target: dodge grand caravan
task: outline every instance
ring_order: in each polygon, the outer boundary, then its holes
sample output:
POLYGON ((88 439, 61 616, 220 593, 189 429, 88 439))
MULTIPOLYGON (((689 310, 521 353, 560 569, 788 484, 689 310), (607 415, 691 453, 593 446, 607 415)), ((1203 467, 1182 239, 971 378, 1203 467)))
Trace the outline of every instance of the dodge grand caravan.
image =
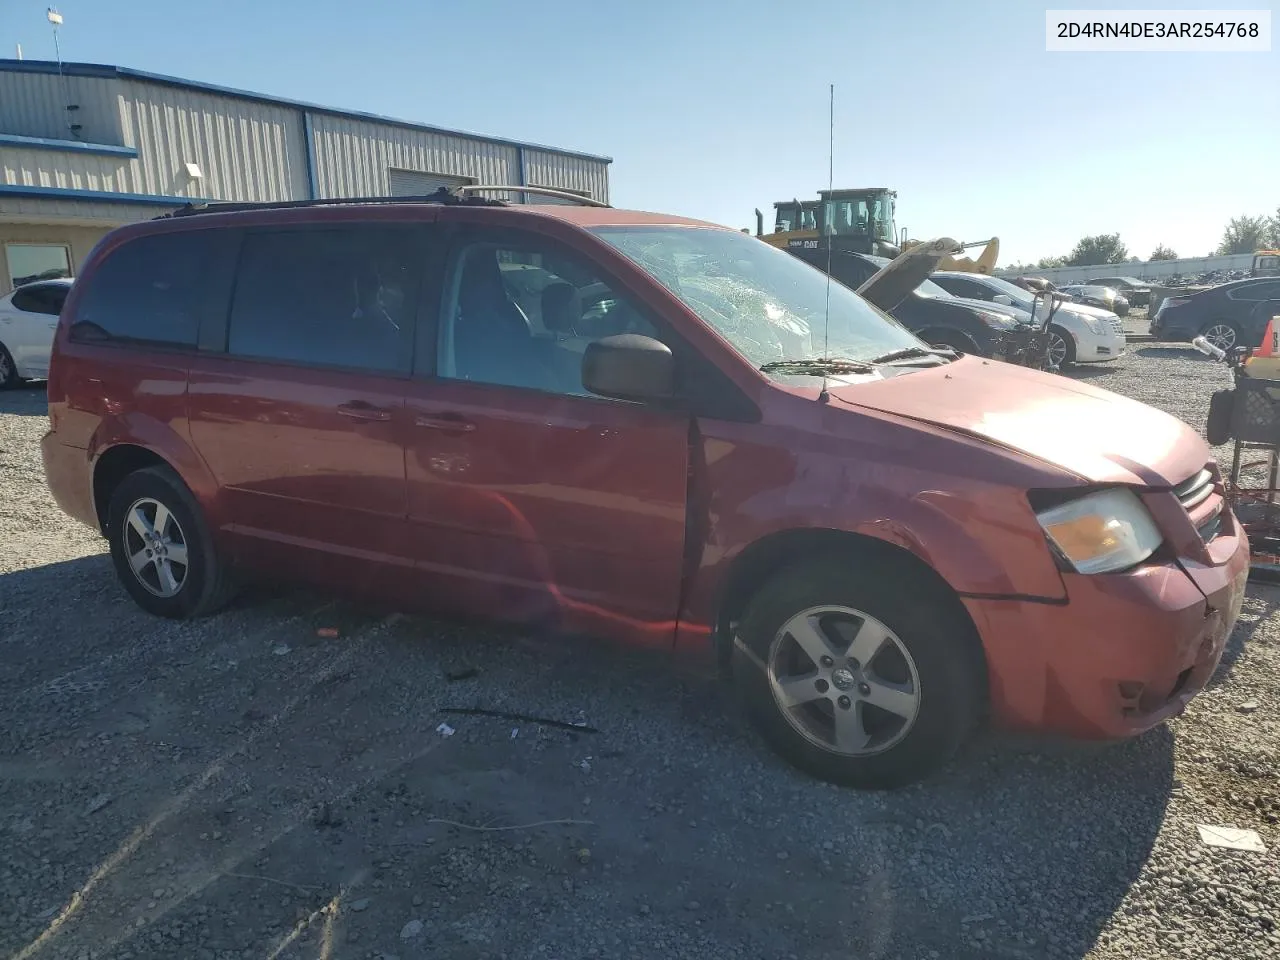
POLYGON ((898 323, 803 261, 735 230, 681 218, 608 209, 445 200, 190 211, 114 230, 91 253, 56 329, 43 453, 49 486, 63 510, 104 533, 121 584, 146 611, 175 619, 209 614, 230 597, 235 581, 257 570, 448 614, 480 616, 701 655, 732 680, 764 737, 797 767, 834 782, 880 788, 904 783, 936 770, 980 721, 1101 740, 1134 735, 1179 712, 1212 674, 1242 603, 1248 551, 1205 443, 1185 424, 1145 405, 1084 384, 926 345, 898 323))

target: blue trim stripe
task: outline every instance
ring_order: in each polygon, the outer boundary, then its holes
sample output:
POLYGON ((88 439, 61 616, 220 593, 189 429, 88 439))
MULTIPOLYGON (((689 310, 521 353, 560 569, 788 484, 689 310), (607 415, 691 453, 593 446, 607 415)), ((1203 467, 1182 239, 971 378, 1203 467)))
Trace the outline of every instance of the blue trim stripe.
MULTIPOLYGON (((436 133, 510 146, 537 150, 609 164, 613 162, 610 157, 428 125, 361 111, 350 111, 218 85, 190 80, 117 66, 83 63, 62 63, 61 68, 63 75, 109 79, 134 79, 161 85, 208 92, 263 103, 284 106, 319 114, 357 119, 413 130, 436 133)), ((59 65, 52 61, 0 59, 0 72, 59 74, 59 65)))
POLYGON ((168 206, 176 208, 188 203, 195 204, 213 202, 203 198, 175 197, 152 195, 36 186, 14 185, 0 183, 0 196, 11 195, 53 199, 91 200, 110 203, 129 203, 168 206))
POLYGON ((90 143, 78 141, 32 137, 0 133, 0 147, 10 147, 80 153, 128 158, 138 158, 138 151, 133 148, 106 144, 90 143))
POLYGON ((310 200, 318 199, 317 187, 318 183, 316 164, 316 146, 314 138, 314 128, 310 112, 303 110, 302 114, 304 129, 304 149, 307 168, 308 196, 310 200))

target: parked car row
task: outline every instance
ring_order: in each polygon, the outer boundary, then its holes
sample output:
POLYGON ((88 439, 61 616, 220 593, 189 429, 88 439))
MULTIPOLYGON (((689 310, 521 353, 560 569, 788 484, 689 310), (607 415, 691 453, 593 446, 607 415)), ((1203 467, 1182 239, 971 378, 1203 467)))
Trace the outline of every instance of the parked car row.
MULTIPOLYGON (((1003 279, 975 273, 937 271, 900 299, 887 302, 873 292, 863 294, 928 343, 986 357, 992 356, 1002 335, 1020 325, 1032 324, 1033 294, 1003 279)), ((1057 365, 1110 361, 1124 354, 1127 342, 1119 318, 1115 313, 1071 301, 1061 306, 1051 326, 1050 355, 1057 365)), ((830 266, 831 277, 856 291, 891 261, 883 257, 853 252, 833 252, 830 257, 824 252, 813 250, 793 250, 792 254, 824 271, 830 266)))

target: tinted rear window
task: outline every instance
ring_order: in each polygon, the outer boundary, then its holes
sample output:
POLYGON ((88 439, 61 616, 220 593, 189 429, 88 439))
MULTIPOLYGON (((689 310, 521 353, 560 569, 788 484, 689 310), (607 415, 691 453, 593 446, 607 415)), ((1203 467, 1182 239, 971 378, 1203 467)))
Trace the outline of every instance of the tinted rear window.
POLYGON ((89 341, 114 340, 176 346, 196 345, 201 299, 215 250, 215 237, 211 230, 153 235, 131 240, 107 255, 90 277, 76 309, 72 332, 74 339, 89 341))
POLYGON ((416 297, 423 270, 417 228, 362 226, 340 228, 306 228, 247 234, 244 240, 232 306, 227 350, 236 355, 312 365, 347 367, 378 371, 407 371, 410 360, 416 297))

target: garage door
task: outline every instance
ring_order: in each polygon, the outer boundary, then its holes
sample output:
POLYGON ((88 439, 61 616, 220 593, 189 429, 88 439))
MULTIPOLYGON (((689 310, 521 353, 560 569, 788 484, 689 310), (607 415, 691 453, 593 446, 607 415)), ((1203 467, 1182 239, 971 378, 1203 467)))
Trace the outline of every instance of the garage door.
POLYGON ((390 196, 421 196, 433 193, 442 187, 449 188, 471 184, 475 182, 472 178, 418 171, 404 170, 392 168, 389 173, 390 196))

